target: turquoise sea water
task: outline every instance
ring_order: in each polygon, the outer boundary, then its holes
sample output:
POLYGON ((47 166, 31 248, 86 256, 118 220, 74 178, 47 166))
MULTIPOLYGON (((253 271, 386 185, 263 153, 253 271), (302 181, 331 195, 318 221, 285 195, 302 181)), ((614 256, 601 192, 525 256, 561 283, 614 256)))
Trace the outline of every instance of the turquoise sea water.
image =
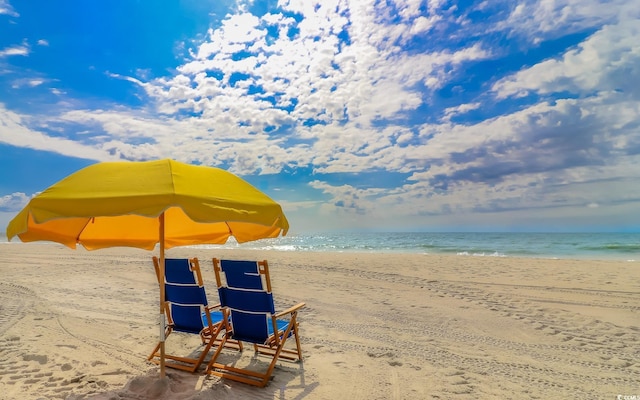
MULTIPOLYGON (((434 254, 447 254, 463 256, 555 258, 600 259, 609 259, 633 261, 640 261, 640 233, 430 233, 421 232, 417 233, 340 233, 290 234, 285 237, 261 240, 237 245, 233 240, 222 246, 206 246, 216 248, 229 248, 289 251, 356 252, 400 252, 434 254)), ((15 239, 12 243, 21 243, 15 239)), ((6 237, 0 240, 6 242, 6 237)))
POLYGON ((311 234, 293 234, 280 238, 263 240, 245 244, 228 243, 224 247, 290 251, 370 252, 401 252, 435 254, 448 254, 465 256, 559 258, 636 260, 640 261, 640 233, 422 233, 333 233, 311 234))

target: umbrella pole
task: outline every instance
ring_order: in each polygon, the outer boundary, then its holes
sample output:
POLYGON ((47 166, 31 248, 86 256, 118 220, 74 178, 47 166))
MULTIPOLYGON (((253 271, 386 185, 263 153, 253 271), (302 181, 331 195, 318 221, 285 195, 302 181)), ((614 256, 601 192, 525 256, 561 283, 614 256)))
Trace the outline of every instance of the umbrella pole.
POLYGON ((159 216, 159 231, 160 253, 160 300, 160 329, 159 333, 160 337, 160 377, 165 378, 165 316, 164 312, 165 294, 165 287, 164 283, 165 279, 165 229, 165 215, 164 212, 159 216))

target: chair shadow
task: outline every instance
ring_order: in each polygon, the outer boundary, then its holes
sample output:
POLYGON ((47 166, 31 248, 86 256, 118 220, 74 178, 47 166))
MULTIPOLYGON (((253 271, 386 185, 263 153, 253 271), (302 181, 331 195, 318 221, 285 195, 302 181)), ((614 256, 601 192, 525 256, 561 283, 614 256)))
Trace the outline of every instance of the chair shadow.
MULTIPOLYGON (((286 399, 302 399, 308 396, 319 386, 319 382, 306 383, 304 361, 295 362, 279 360, 276 365, 268 385, 262 388, 227 379, 211 376, 204 378, 212 385, 224 385, 230 388, 233 393, 237 393, 241 398, 259 395, 260 397, 286 399)), ((247 346, 243 352, 234 352, 230 350, 224 350, 217 359, 217 363, 259 371, 264 371, 268 368, 271 358, 253 352, 251 347, 247 346)), ((203 365, 205 366, 198 372, 202 373, 210 359, 208 356, 203 365)))
MULTIPOLYGON (((152 365, 146 374, 133 377, 122 388, 98 393, 71 395, 67 399, 72 400, 79 400, 150 399, 178 400, 193 399, 215 399, 219 398, 230 399, 265 398, 290 399, 303 399, 309 395, 319 386, 319 382, 306 383, 303 362, 278 362, 271 380, 266 387, 261 388, 213 376, 206 375, 203 368, 193 373, 167 367, 165 377, 161 379, 157 365, 152 365)), ((258 368, 266 364, 262 360, 252 359, 247 367, 258 368)), ((225 362, 233 362, 233 357, 225 357, 225 362)))

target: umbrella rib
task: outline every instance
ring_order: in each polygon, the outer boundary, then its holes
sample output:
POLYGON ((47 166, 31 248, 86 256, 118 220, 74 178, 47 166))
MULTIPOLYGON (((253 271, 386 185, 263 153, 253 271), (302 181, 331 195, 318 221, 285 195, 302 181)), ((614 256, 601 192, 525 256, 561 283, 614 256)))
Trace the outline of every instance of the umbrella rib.
POLYGON ((79 230, 78 234, 75 239, 76 240, 76 244, 82 244, 80 240, 80 236, 85 229, 89 223, 95 220, 95 217, 89 217, 83 227, 79 230))
MULTIPOLYGON (((233 237, 233 233, 228 221, 225 221, 225 225, 227 226, 229 235, 232 235, 233 237)), ((237 242, 237 237, 236 240, 237 242)))

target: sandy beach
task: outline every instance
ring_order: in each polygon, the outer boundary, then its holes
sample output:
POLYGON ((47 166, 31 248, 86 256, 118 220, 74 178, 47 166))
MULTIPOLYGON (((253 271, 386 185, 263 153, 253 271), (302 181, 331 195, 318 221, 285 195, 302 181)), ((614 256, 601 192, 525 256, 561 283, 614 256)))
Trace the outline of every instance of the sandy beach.
MULTIPOLYGON (((137 249, 73 250, 54 244, 20 244, 1 244, 0 250, 0 399, 423 399, 616 399, 618 395, 640 397, 640 265, 636 262, 566 260, 401 254, 287 252, 180 248, 168 250, 167 257, 199 257, 210 300, 215 303, 215 282, 210 258, 268 260, 278 309, 303 301, 308 305, 299 314, 304 363, 279 363, 267 388, 258 388, 197 373, 191 374, 169 369, 167 378, 160 381, 158 367, 145 359, 157 341, 158 289, 151 260, 153 253, 137 249)), ((179 352, 190 353, 199 348, 199 338, 175 333, 166 342, 179 352)))

